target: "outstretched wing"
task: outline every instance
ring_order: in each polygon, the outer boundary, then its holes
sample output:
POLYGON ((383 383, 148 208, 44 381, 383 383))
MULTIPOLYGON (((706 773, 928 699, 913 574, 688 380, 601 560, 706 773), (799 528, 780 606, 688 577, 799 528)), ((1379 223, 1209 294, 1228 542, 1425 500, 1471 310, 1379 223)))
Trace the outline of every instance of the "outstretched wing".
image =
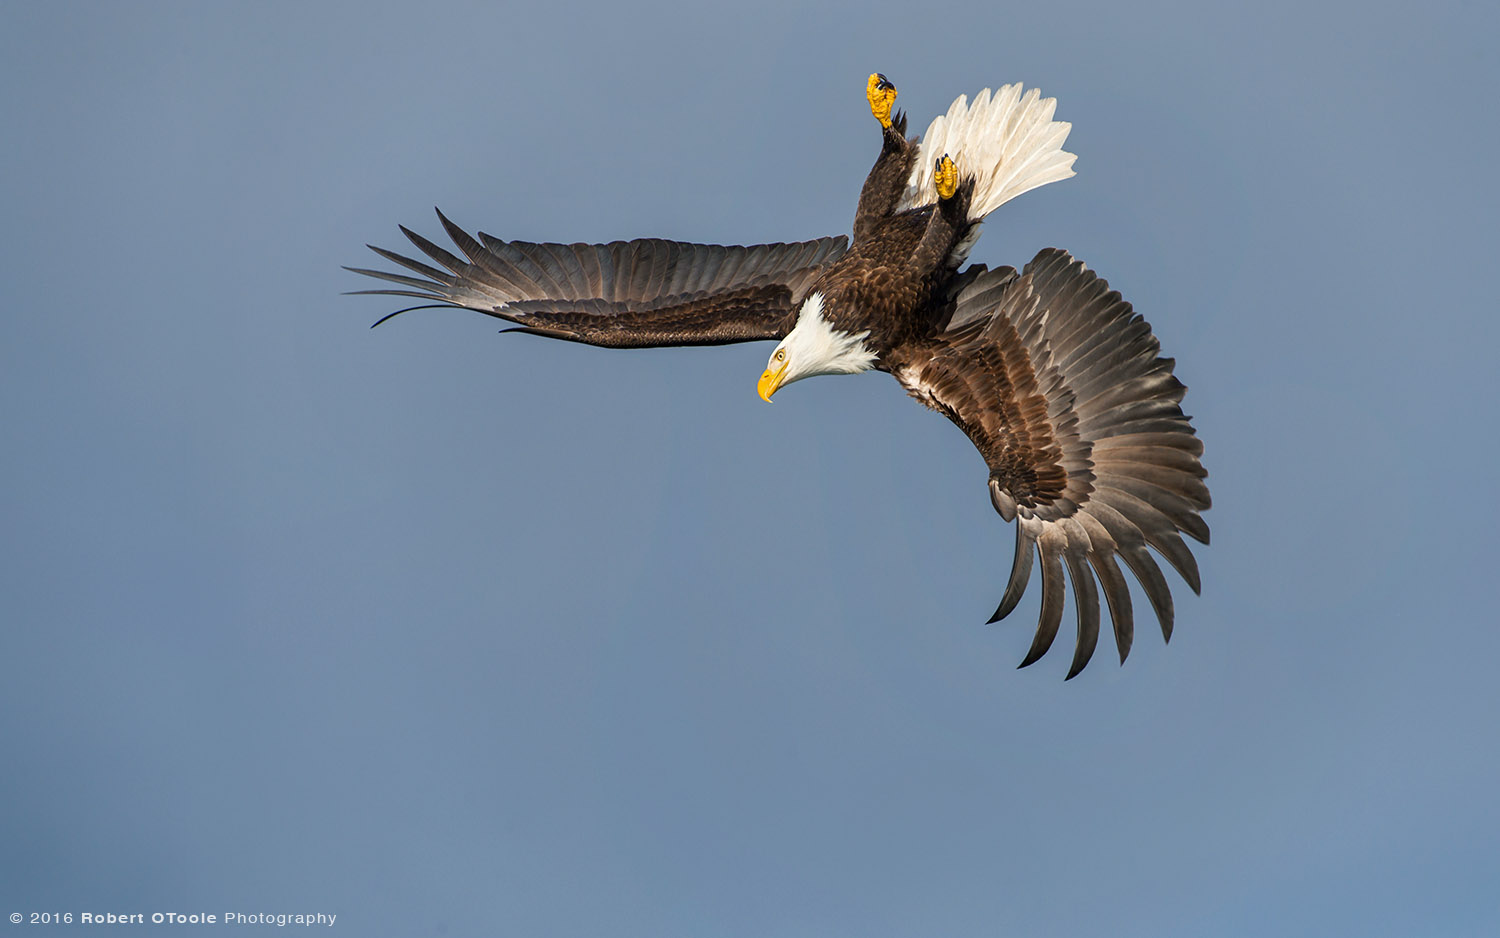
POLYGON ((372 245, 371 249, 387 260, 421 276, 359 268, 346 269, 404 287, 353 292, 413 297, 434 302, 426 305, 470 309, 516 323, 521 331, 606 347, 647 347, 720 344, 783 337, 795 322, 797 306, 820 272, 848 249, 843 236, 789 244, 724 246, 644 239, 600 245, 506 242, 482 233, 476 239, 438 212, 445 230, 464 257, 457 256, 403 226, 400 230, 440 268, 372 245))
POLYGON ((1029 581, 1035 549, 1041 556, 1043 598, 1038 629, 1023 668, 1046 653, 1058 631, 1064 604, 1064 566, 1075 597, 1078 639, 1069 679, 1087 664, 1099 639, 1100 609, 1096 580, 1104 590, 1122 663, 1132 645, 1133 619, 1129 589, 1115 558, 1123 559, 1144 588, 1168 640, 1173 626, 1172 596, 1148 545, 1168 561, 1196 593, 1201 588, 1196 561, 1180 536, 1184 533, 1206 544, 1210 532, 1198 513, 1210 507, 1199 441, 1179 405, 1186 389, 1172 374, 1173 360, 1158 357, 1159 345, 1149 326, 1109 285, 1063 251, 1047 248, 1019 274, 1008 268, 983 273, 961 291, 951 323, 928 357, 911 362, 896 374, 912 395, 950 418, 971 438, 989 465, 992 502, 1004 519, 1018 521, 1015 559, 1007 589, 991 623, 1012 612, 1029 581))

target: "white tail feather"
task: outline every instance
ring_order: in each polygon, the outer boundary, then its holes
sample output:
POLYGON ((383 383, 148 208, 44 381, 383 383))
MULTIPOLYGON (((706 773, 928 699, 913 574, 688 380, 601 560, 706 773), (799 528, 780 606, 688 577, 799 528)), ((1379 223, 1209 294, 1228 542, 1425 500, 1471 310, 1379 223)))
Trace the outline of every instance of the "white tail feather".
POLYGON ((1057 103, 1053 98, 1041 99, 1039 90, 1034 88, 1022 95, 1020 83, 1004 86, 992 95, 986 88, 969 104, 965 96, 957 97, 947 113, 934 119, 921 140, 918 157, 900 206, 901 210, 934 203, 937 198, 933 179, 935 158, 947 153, 957 165, 960 178, 971 174, 977 179, 969 216, 980 219, 1007 201, 1031 189, 1073 176, 1072 165, 1077 156, 1061 149, 1071 129, 1070 123, 1051 120, 1057 103))

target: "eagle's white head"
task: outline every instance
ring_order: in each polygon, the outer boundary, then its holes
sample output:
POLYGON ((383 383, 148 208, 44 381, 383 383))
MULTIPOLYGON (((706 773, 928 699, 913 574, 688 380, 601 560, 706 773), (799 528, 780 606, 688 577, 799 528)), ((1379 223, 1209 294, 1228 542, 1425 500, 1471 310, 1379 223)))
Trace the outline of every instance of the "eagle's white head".
POLYGON ((815 291, 807 297, 799 312, 797 324, 779 344, 772 354, 758 384, 759 395, 768 402, 780 387, 810 376, 830 374, 852 374, 871 370, 877 355, 864 344, 870 330, 852 334, 835 328, 823 315, 823 295, 815 291))

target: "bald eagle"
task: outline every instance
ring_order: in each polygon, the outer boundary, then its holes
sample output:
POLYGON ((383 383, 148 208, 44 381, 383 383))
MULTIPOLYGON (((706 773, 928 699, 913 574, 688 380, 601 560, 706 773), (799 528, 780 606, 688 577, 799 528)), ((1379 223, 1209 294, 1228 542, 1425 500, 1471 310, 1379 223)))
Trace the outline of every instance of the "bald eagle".
POLYGON ((437 301, 409 308, 458 307, 510 321, 513 331, 612 348, 712 345, 762 340, 778 342, 757 384, 763 399, 805 377, 879 370, 889 373, 915 398, 961 428, 985 458, 991 503, 1006 522, 1016 522, 1016 547, 1009 581, 990 623, 1008 616, 1024 594, 1036 554, 1041 558, 1042 597, 1038 626, 1022 668, 1037 661, 1055 641, 1064 608, 1064 568, 1074 596, 1078 637, 1068 679, 1079 673, 1095 651, 1102 617, 1096 584, 1103 590, 1122 664, 1134 638, 1131 594, 1117 560, 1132 570, 1169 641, 1174 617, 1171 593, 1149 546, 1199 592, 1200 574, 1182 533, 1207 545, 1210 532, 1199 514, 1210 506, 1200 440, 1179 406, 1185 392, 1146 321, 1104 281, 1063 250, 1045 248, 1023 269, 964 264, 988 213, 1029 189, 1072 176, 1073 155, 1062 150, 1071 124, 1053 120, 1055 102, 1017 84, 959 99, 918 138, 906 138, 906 116, 891 111, 897 89, 878 72, 867 79, 867 101, 881 128, 881 150, 861 190, 850 240, 841 236, 796 243, 725 246, 642 239, 597 245, 503 241, 480 232, 477 239, 437 212, 462 258, 403 226, 405 236, 437 266, 371 245, 377 255, 418 275, 349 267, 401 287, 358 291, 437 301))

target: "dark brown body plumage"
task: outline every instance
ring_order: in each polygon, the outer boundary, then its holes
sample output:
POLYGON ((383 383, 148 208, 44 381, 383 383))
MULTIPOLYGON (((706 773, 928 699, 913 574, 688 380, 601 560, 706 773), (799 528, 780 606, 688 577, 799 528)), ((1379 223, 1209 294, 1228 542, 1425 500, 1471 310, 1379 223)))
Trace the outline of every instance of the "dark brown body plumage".
POLYGON ((938 204, 903 210, 899 207, 919 151, 918 141, 905 138, 906 117, 899 112, 882 134, 882 149, 862 188, 854 223, 854 239, 848 252, 828 267, 811 288, 824 296, 824 317, 846 332, 871 331, 865 343, 878 353, 877 367, 894 373, 912 350, 905 347, 928 340, 940 333, 949 314, 956 271, 948 262, 951 252, 969 231, 968 205, 973 183, 965 179, 955 196, 938 204))
POLYGON ((1185 391, 1146 323, 1108 284, 1060 249, 1044 249, 1021 271, 977 265, 958 270, 980 219, 968 218, 972 180, 961 181, 954 197, 914 208, 901 209, 915 161, 935 158, 905 136, 906 120, 899 113, 882 135, 881 151, 861 191, 850 243, 841 236, 800 243, 729 247, 647 239, 603 245, 506 242, 481 233, 476 239, 438 213, 462 258, 403 227, 404 234, 438 266, 374 247, 373 251, 420 276, 365 269, 356 272, 398 284, 402 288, 360 291, 416 297, 431 305, 467 308, 510 321, 517 331, 607 347, 701 345, 785 338, 809 294, 821 293, 823 316, 837 331, 865 334, 877 368, 891 373, 915 399, 949 418, 971 439, 989 469, 990 499, 1003 518, 1017 524, 1017 545, 1009 582, 992 622, 1012 611, 1024 593, 1036 555, 1041 557, 1042 600, 1036 635, 1023 666, 1040 658, 1058 633, 1065 596, 1064 567, 1076 600, 1078 640, 1068 677, 1078 674, 1095 651, 1101 622, 1099 590, 1104 592, 1121 662, 1132 646, 1134 617, 1121 559, 1137 577, 1168 638, 1175 621, 1171 594, 1151 551, 1166 559, 1197 592, 1199 573, 1182 533, 1207 544, 1208 531, 1199 514, 1210 505, 1199 441, 1179 405, 1185 391))

